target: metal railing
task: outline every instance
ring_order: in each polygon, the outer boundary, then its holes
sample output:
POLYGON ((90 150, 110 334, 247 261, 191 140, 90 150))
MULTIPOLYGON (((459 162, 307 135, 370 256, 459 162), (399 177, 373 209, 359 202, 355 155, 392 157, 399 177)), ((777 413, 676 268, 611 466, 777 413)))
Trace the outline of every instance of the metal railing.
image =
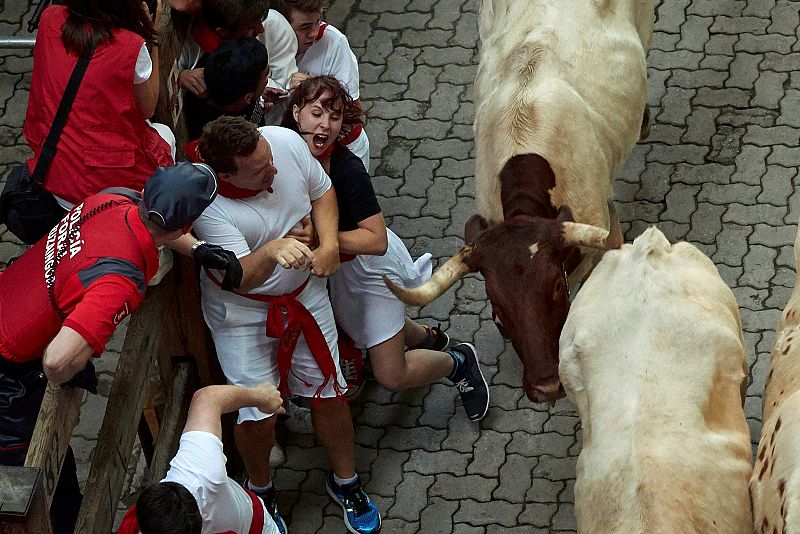
POLYGON ((26 37, 0 36, 0 50, 7 49, 33 49, 36 40, 34 36, 26 37))

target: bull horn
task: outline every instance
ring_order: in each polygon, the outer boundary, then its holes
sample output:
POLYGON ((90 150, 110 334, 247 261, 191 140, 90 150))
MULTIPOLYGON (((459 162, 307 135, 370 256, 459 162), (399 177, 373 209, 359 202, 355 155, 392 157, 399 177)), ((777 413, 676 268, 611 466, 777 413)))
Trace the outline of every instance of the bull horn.
POLYGON ((397 286, 383 274, 384 283, 398 298, 408 305, 421 306, 427 305, 441 295, 465 275, 472 271, 465 261, 472 252, 474 246, 471 244, 464 247, 454 256, 438 268, 426 282, 417 288, 407 289, 397 286))
POLYGON ((606 250, 615 249, 620 247, 623 241, 618 217, 612 201, 609 199, 608 204, 610 223, 610 231, 605 229, 586 224, 571 222, 566 221, 562 223, 562 235, 565 245, 570 246, 578 246, 606 250))

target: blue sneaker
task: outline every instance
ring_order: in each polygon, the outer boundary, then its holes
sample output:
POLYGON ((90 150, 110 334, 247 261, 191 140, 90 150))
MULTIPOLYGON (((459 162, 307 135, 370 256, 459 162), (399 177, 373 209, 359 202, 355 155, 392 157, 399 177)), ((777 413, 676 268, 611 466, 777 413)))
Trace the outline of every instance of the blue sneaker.
POLYGON ((276 499, 276 492, 274 488, 261 492, 251 489, 263 502, 268 513, 276 525, 280 534, 287 534, 288 530, 285 522, 278 511, 276 499))
POLYGON ((378 509, 361 487, 360 477, 350 484, 342 486, 337 485, 333 478, 333 474, 329 474, 326 480, 326 488, 330 496, 342 507, 344 522, 349 532, 356 534, 372 534, 381 531, 381 518, 378 509))

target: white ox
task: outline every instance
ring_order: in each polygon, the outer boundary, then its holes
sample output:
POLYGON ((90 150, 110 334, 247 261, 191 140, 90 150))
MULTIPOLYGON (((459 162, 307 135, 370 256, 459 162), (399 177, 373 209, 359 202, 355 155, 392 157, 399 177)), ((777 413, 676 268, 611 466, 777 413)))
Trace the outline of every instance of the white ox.
MULTIPOLYGON (((756 533, 800 534, 800 276, 796 276, 793 293, 783 314, 776 336, 764 395, 762 417, 763 425, 750 487, 756 533)), ((800 266, 800 232, 795 241, 795 267, 800 266)))
POLYGON ((483 0, 479 20, 482 51, 475 86, 476 201, 479 213, 470 219, 465 230, 466 246, 436 272, 429 282, 415 290, 393 290, 408 304, 423 305, 433 300, 468 272, 481 271, 501 334, 510 339, 523 364, 525 393, 533 401, 549 401, 564 395, 557 377, 558 336, 569 306, 568 289, 587 274, 599 255, 586 246, 605 247, 611 220, 606 202, 612 195, 612 181, 645 129, 646 55, 652 34, 653 10, 650 0, 483 0))
POLYGON ((695 247, 684 242, 671 245, 660 231, 651 227, 631 244, 606 253, 574 301, 560 338, 560 375, 568 396, 579 408, 583 432, 583 448, 578 459, 575 498, 578 531, 584 534, 687 534, 749 534, 753 532, 748 480, 751 472, 749 432, 742 409, 740 387, 745 377, 746 363, 738 308, 730 289, 725 285, 713 263, 695 247))

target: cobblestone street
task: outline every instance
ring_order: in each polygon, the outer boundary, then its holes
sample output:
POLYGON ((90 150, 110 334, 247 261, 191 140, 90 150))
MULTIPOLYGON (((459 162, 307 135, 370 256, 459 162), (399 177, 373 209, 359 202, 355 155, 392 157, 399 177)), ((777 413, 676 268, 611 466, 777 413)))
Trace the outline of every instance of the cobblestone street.
MULTIPOLYGON (((793 246, 800 210, 798 166, 800 162, 800 2, 784 0, 666 0, 656 2, 655 32, 649 58, 649 105, 655 123, 649 139, 636 148, 615 184, 615 200, 628 243, 654 223, 673 241, 688 240, 710 256, 735 295, 740 308, 751 375, 745 407, 753 444, 759 440, 762 393, 776 326, 794 285, 793 246)), ((441 323, 455 341, 474 341, 491 384, 492 406, 480 424, 467 420, 454 389, 444 384, 393 394, 372 383, 352 405, 356 417, 357 465, 384 517, 384 533, 469 534, 574 532, 574 470, 582 442, 577 410, 564 398, 551 407, 531 404, 521 390, 521 363, 496 330, 480 276, 469 275, 431 305, 411 312, 428 324, 441 323)), ((335 0, 326 18, 347 35, 361 66, 361 98, 367 111, 373 182, 390 228, 406 241, 414 258, 428 251, 439 261, 446 260, 463 245, 464 222, 475 212, 472 86, 478 62, 477 0, 335 0)), ((325 493, 326 458, 312 436, 290 436, 286 445, 287 463, 275 473, 279 502, 292 534, 344 533, 340 510, 325 493)), ((0 50, 0 176, 29 153, 21 133, 32 65, 28 51, 0 50)), ((100 395, 88 397, 73 442, 84 481, 123 337, 117 335, 99 364, 100 395)), ((22 34, 31 10, 24 0, 0 0, 0 35, 22 34)), ((3 227, 0 256, 3 262, 23 251, 3 227)))

